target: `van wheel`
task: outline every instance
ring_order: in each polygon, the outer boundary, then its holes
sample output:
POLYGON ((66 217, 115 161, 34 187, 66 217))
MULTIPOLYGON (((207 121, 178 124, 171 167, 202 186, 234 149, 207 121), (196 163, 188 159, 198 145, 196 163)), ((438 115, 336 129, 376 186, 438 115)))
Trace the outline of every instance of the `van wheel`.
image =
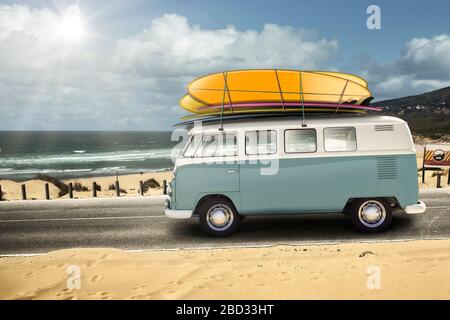
POLYGON ((201 206, 199 218, 201 229, 207 234, 211 236, 227 236, 233 233, 237 228, 240 223, 241 219, 234 206, 229 200, 220 197, 208 198, 201 206))
POLYGON ((384 199, 375 198, 377 199, 359 199, 354 201, 351 207, 350 213, 350 217, 353 224, 360 232, 369 233, 377 232, 386 229, 390 224, 392 220, 392 210, 389 202, 384 199))

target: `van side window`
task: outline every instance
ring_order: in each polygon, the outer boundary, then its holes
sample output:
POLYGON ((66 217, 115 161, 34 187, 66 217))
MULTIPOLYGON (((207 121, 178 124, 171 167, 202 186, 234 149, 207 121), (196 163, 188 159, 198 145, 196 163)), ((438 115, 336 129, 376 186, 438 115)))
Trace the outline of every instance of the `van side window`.
POLYGON ((245 151, 247 155, 254 155, 273 154, 277 152, 277 142, 276 131, 272 130, 262 130, 258 131, 252 131, 246 132, 245 137, 245 151))
POLYGON ((288 153, 316 152, 317 148, 316 133, 316 129, 289 129, 284 132, 285 137, 284 142, 285 140, 285 152, 288 153))
POLYGON ((336 128, 324 128, 324 143, 325 151, 331 152, 336 151, 355 151, 357 147, 356 136, 356 129, 353 127, 340 127, 336 128))
POLYGON ((224 134, 207 134, 203 135, 202 140, 200 145, 195 153, 195 157, 216 157, 237 156, 237 138, 235 133, 226 133, 224 134))

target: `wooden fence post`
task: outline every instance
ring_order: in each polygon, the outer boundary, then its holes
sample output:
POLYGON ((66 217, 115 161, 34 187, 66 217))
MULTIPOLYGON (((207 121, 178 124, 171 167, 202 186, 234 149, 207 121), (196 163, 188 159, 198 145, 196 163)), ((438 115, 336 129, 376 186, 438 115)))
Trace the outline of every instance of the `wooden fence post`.
POLYGON ((0 184, 0 201, 4 200, 3 199, 3 194, 2 189, 0 184))
POLYGON ((422 170, 422 183, 425 183, 425 172, 426 174, 425 163, 426 149, 426 145, 425 144, 423 153, 422 170))
POLYGON ((27 200, 26 189, 26 188, 25 184, 22 184, 21 187, 22 194, 22 198, 23 200, 27 200))
POLYGON ((45 196, 46 200, 50 200, 49 185, 48 183, 45 183, 45 196))
POLYGON ((167 193, 167 181, 165 180, 163 180, 163 194, 166 195, 167 193))
POLYGON ((139 191, 140 189, 140 195, 143 196, 144 194, 144 184, 142 180, 140 182, 140 186, 139 191))
POLYGON ((441 188, 441 174, 442 176, 441 172, 438 172, 437 175, 437 188, 441 188))
POLYGON ((115 185, 116 196, 119 197, 120 197, 120 185, 118 180, 116 180, 115 185))
POLYGON ((92 193, 94 198, 98 197, 97 196, 97 185, 95 181, 92 183, 92 193))
POLYGON ((73 184, 71 183, 69 183, 69 198, 72 199, 73 197, 73 184))

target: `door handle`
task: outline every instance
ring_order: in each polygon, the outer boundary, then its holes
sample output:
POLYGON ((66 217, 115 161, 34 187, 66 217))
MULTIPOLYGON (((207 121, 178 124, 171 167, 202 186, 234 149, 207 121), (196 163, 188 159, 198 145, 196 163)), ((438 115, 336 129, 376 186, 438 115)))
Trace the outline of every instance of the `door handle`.
POLYGON ((229 170, 226 172, 230 174, 233 173, 237 173, 240 171, 236 170, 229 170))

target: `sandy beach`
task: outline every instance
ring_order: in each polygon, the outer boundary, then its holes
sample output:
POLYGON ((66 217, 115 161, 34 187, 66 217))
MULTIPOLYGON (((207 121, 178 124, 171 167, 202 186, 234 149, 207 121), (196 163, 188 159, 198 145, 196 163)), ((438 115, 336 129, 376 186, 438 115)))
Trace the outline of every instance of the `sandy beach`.
POLYGON ((262 248, 235 248, 227 249, 130 252, 114 249, 75 249, 51 252, 41 256, 27 257, 1 257, 0 262, 0 299, 7 299, 450 299, 450 239, 383 243, 346 243, 330 245, 319 245, 277 246, 262 248), (69 271, 75 269, 79 270, 79 290, 75 285, 74 274, 69 271))
MULTIPOLYGON (((140 196, 139 189, 140 181, 146 181, 150 179, 154 179, 159 183, 160 187, 153 188, 149 188, 145 195, 161 195, 163 192, 163 180, 170 181, 173 175, 171 171, 156 172, 137 174, 119 176, 120 188, 126 192, 121 192, 121 196, 140 196)), ((37 180, 31 180, 23 182, 17 182, 9 180, 0 180, 0 185, 4 194, 3 198, 6 200, 22 200, 21 185, 25 184, 26 187, 27 199, 32 200, 38 200, 45 199, 45 181, 37 180)), ((92 197, 92 185, 94 180, 101 189, 96 195, 100 198, 116 197, 115 189, 109 190, 110 186, 115 184, 116 176, 106 176, 104 177, 97 177, 62 180, 65 184, 73 183, 71 184, 79 183, 88 189, 88 191, 74 191, 74 198, 83 199, 92 197)), ((49 183, 50 199, 69 198, 68 194, 62 197, 58 197, 59 189, 51 183, 49 183)))

